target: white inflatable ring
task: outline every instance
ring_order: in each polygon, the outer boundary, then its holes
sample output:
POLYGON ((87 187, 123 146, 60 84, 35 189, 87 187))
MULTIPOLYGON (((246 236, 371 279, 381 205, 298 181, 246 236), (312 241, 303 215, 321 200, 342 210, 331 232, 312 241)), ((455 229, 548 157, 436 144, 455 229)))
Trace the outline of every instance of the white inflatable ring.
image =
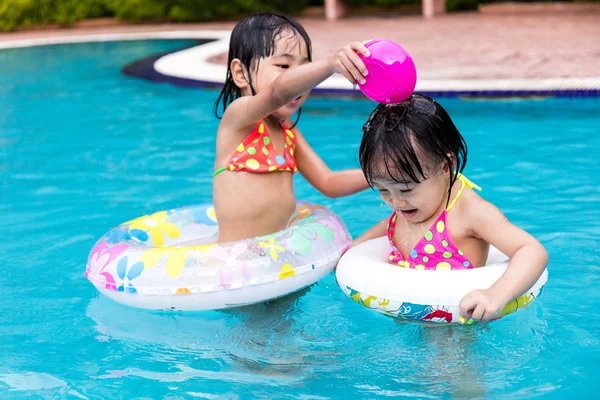
POLYGON ((323 207, 305 202, 299 202, 286 230, 267 236, 230 243, 215 244, 218 229, 212 205, 203 205, 158 212, 124 223, 103 236, 92 250, 87 263, 86 276, 101 293, 118 302, 136 307, 151 309, 194 310, 218 309, 257 303, 280 297, 299 290, 316 282, 330 272, 350 243, 351 239, 342 221, 331 211, 323 207))
MULTIPOLYGON (((337 281, 342 290, 356 302, 368 308, 390 316, 403 319, 444 323, 471 322, 462 320, 459 311, 459 303, 463 296, 472 290, 489 288, 506 270, 509 258, 491 246, 486 267, 472 269, 448 271, 422 270, 403 268, 387 262, 390 249, 387 238, 383 237, 360 244, 346 252, 339 262, 336 272, 337 281)), ((547 280, 548 274, 546 269, 539 279, 525 294, 510 302, 494 319, 498 319, 530 305, 540 294, 547 280)))

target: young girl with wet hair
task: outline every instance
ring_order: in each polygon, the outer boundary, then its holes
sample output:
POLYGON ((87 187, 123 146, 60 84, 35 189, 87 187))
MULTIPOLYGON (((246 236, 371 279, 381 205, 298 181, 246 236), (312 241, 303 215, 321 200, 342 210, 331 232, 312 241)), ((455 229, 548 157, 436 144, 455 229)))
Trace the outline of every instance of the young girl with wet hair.
POLYGON ((488 321, 510 301, 522 294, 535 283, 545 269, 548 259, 545 249, 534 237, 511 223, 497 207, 481 198, 473 189, 481 189, 462 175, 467 161, 467 145, 451 118, 440 104, 425 95, 413 94, 410 98, 398 104, 380 105, 374 110, 363 128, 363 137, 359 152, 361 167, 369 184, 380 193, 381 199, 394 210, 389 219, 379 223, 355 241, 354 245, 378 237, 387 235, 390 246, 389 261, 401 267, 428 270, 454 270, 484 267, 491 244, 511 259, 506 271, 489 289, 470 291, 460 302, 461 313, 467 320, 488 321))
POLYGON ((218 129, 213 191, 213 199, 219 226, 219 242, 228 242, 270 234, 284 229, 296 207, 292 178, 295 172, 300 172, 308 182, 325 195, 333 198, 352 194, 369 187, 360 169, 332 172, 309 145, 291 117, 300 112, 310 90, 335 73, 340 73, 352 83, 364 82, 368 71, 358 54, 368 56, 369 52, 362 42, 352 42, 332 56, 313 62, 309 37, 298 21, 285 16, 269 13, 251 16, 238 23, 232 32, 229 51, 227 75, 224 87, 215 105, 215 112, 221 119, 218 129))

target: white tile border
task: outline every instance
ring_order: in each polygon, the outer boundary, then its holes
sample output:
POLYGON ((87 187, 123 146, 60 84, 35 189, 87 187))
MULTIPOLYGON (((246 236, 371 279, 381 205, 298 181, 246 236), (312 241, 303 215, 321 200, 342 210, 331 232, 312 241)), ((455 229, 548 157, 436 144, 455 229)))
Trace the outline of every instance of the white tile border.
MULTIPOLYGON (((210 84, 221 84, 225 76, 226 65, 207 62, 210 58, 227 52, 230 31, 166 31, 131 33, 99 34, 48 37, 0 42, 0 49, 19 48, 57 44, 154 39, 214 39, 213 42, 168 54, 155 61, 154 67, 157 72, 168 77, 180 78, 210 84)), ((418 80, 416 90, 422 92, 532 92, 587 91, 600 91, 600 76, 598 77, 576 78, 520 79, 485 79, 463 80, 418 80)), ((340 75, 331 77, 316 87, 318 91, 337 91, 350 94, 358 91, 340 75)))

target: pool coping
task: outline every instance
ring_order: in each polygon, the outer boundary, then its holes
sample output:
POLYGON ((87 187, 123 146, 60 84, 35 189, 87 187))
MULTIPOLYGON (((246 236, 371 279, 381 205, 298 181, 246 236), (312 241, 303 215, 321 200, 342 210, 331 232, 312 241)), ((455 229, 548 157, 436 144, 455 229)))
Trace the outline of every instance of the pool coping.
MULTIPOLYGON (((49 45, 94 42, 121 41, 156 39, 205 39, 207 43, 170 53, 151 56, 136 62, 139 68, 130 68, 126 74, 156 82, 167 82, 175 85, 189 87, 221 87, 226 71, 226 65, 213 63, 208 60, 228 51, 228 41, 231 31, 221 30, 204 30, 202 31, 166 31, 126 33, 95 34, 24 39, 0 42, 0 49, 22 48, 49 45)), ((577 97, 600 96, 600 76, 580 78, 507 79, 488 79, 418 80, 415 91, 435 96, 461 97, 465 96, 480 97, 544 96, 577 97)), ((327 95, 362 96, 360 91, 339 75, 333 75, 315 88, 314 92, 327 95)))

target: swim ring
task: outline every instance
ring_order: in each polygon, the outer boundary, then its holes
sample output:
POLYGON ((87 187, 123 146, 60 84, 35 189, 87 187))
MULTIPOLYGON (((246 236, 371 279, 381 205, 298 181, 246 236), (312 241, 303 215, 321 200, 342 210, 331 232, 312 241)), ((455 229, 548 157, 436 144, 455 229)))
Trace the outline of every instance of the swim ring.
POLYGON ((118 302, 131 306, 150 309, 195 310, 219 309, 257 303, 284 296, 314 283, 331 271, 352 241, 343 223, 331 210, 318 205, 299 201, 286 229, 271 235, 229 243, 216 243, 218 226, 212 205, 200 205, 162 211, 127 222, 111 230, 98 241, 89 255, 85 275, 101 293, 118 302))
MULTIPOLYGON (((472 290, 489 288, 504 272, 508 265, 509 258, 494 247, 490 247, 490 253, 485 267, 471 269, 447 271, 419 270, 399 267, 388 262, 389 246, 386 236, 365 242, 347 251, 341 259, 336 270, 336 279, 341 289, 354 301, 370 309, 399 319, 443 323, 469 323, 473 321, 464 321, 460 314, 459 303, 463 296, 472 290)), ((537 282, 521 296, 507 304, 503 310, 492 319, 496 320, 527 307, 540 295, 549 275, 545 269, 537 282)))

